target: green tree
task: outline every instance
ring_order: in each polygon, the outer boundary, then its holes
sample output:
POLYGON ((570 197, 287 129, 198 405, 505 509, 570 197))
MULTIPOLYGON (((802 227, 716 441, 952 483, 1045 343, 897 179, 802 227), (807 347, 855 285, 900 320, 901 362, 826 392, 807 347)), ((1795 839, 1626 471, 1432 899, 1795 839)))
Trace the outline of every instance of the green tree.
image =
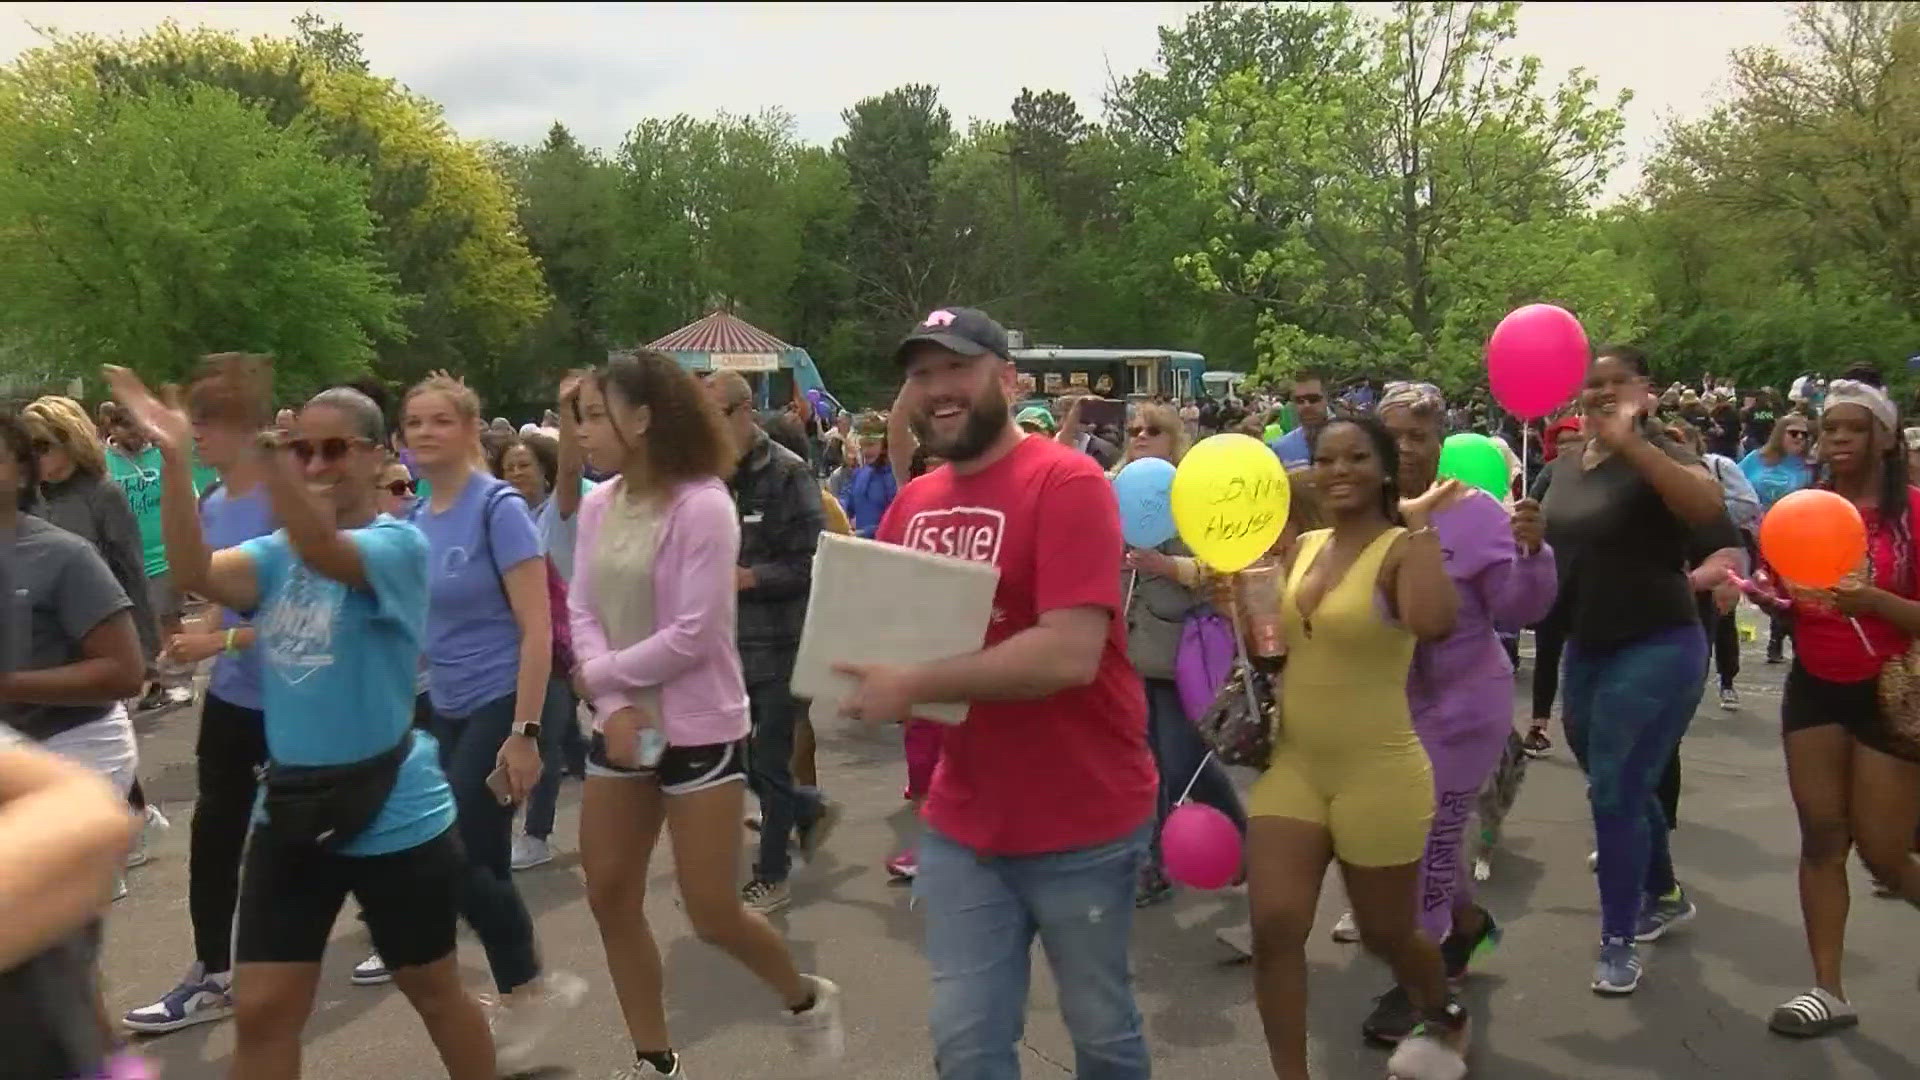
POLYGON ((283 127, 227 89, 197 85, 131 97, 75 87, 66 95, 0 111, 0 332, 70 375, 89 373, 102 361, 134 365, 153 379, 178 378, 200 353, 237 348, 277 355, 283 388, 296 393, 360 372, 374 359, 373 339, 398 332, 403 306, 376 253, 364 168, 327 158, 322 134, 303 122, 283 127))
POLYGON ((1745 384, 1784 384, 1803 371, 1835 370, 1854 360, 1876 361, 1889 370, 1920 346, 1920 179, 1909 165, 1920 147, 1920 3, 1837 3, 1803 5, 1796 9, 1792 48, 1743 50, 1732 55, 1732 97, 1703 118, 1671 127, 1647 170, 1643 205, 1624 224, 1619 243, 1646 267, 1658 302, 1651 338, 1684 373, 1705 370, 1737 374, 1745 384))
POLYGON ((1522 302, 1551 299, 1575 310, 1598 337, 1637 330, 1645 290, 1585 210, 1619 157, 1620 105, 1598 105, 1594 81, 1579 72, 1549 94, 1540 88, 1537 59, 1510 57, 1515 4, 1401 3, 1386 20, 1356 18, 1336 5, 1321 19, 1265 18, 1257 24, 1302 39, 1243 45, 1263 62, 1221 78, 1187 134, 1182 162, 1219 209, 1184 264, 1199 283, 1258 304, 1262 360, 1280 373, 1305 363, 1352 369, 1413 371, 1453 386, 1476 379, 1482 343, 1501 313, 1522 302))
POLYGON ((597 151, 581 145, 564 125, 556 121, 541 144, 530 148, 496 147, 495 165, 514 186, 519 229, 540 266, 553 303, 523 344, 523 363, 550 373, 556 367, 596 363, 603 359, 608 344, 603 331, 603 301, 620 241, 616 222, 621 180, 619 168, 597 151))
POLYGON ((293 37, 240 38, 227 32, 165 24, 138 37, 49 36, 44 46, 24 53, 0 76, 0 91, 28 103, 84 90, 135 97, 203 85, 227 88, 280 126, 311 125, 328 157, 366 169, 378 256, 409 304, 402 322, 381 331, 375 342, 382 374, 395 382, 408 382, 437 367, 463 372, 487 394, 509 393, 522 376, 512 365, 517 348, 547 307, 541 272, 518 232, 510 190, 476 145, 457 138, 436 104, 368 71, 355 35, 338 26, 303 17, 293 37))

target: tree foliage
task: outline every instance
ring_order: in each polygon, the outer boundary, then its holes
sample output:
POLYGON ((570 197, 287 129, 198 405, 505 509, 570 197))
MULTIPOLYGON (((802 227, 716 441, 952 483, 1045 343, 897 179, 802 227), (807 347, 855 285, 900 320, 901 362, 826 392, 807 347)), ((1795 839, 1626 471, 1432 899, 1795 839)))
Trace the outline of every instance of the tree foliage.
POLYGON ((274 353, 283 360, 283 384, 295 392, 358 373, 374 358, 374 340, 398 332, 405 307, 376 253, 365 169, 327 157, 322 134, 303 121, 282 127, 229 90, 202 84, 131 96, 81 89, 31 108, 0 110, 0 332, 56 370, 85 371, 102 361, 129 364, 160 378, 178 377, 195 355, 232 348, 274 353))

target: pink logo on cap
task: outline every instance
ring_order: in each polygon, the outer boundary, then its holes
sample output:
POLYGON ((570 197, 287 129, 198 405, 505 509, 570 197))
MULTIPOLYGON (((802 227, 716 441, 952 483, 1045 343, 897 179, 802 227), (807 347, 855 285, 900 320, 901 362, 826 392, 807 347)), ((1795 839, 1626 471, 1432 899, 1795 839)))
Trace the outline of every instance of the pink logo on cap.
POLYGON ((955 321, 955 315, 950 311, 942 309, 930 313, 923 321, 923 325, 931 327, 944 327, 949 326, 955 321))

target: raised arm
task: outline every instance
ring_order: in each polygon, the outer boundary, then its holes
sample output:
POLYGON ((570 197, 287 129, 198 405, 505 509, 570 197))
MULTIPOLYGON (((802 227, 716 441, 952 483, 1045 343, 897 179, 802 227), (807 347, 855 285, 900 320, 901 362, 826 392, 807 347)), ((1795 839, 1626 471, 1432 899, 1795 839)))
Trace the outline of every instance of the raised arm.
POLYGON ((1685 463, 1673 457, 1645 437, 1640 426, 1641 413, 1638 406, 1621 405, 1612 413, 1594 422, 1594 434, 1604 446, 1630 463, 1653 488, 1667 508, 1680 520, 1694 526, 1706 525, 1725 510, 1720 484, 1702 465, 1685 463))
POLYGON ((193 485, 191 455, 192 427, 184 411, 173 403, 163 403, 128 369, 108 365, 103 371, 114 396, 142 426, 162 452, 161 501, 162 533, 175 588, 184 593, 193 593, 236 611, 251 612, 258 602, 258 587, 252 560, 237 549, 211 550, 205 540, 200 520, 198 498, 193 485))
POLYGON ((582 496, 581 490, 584 471, 584 452, 580 444, 576 409, 578 388, 583 374, 579 372, 571 372, 560 384, 557 414, 559 439, 555 488, 552 495, 556 513, 562 522, 569 520, 578 512, 582 496))

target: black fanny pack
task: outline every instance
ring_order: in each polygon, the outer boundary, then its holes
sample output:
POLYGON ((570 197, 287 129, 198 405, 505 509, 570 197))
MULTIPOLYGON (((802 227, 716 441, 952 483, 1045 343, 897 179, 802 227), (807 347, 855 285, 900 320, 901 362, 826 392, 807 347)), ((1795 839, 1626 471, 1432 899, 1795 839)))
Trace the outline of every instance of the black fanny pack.
POLYGON ((399 769, 413 746, 413 733, 410 729, 394 747, 374 757, 342 765, 300 766, 269 763, 262 772, 265 794, 266 828, 278 839, 293 843, 338 847, 368 829, 384 806, 397 781, 399 769))

